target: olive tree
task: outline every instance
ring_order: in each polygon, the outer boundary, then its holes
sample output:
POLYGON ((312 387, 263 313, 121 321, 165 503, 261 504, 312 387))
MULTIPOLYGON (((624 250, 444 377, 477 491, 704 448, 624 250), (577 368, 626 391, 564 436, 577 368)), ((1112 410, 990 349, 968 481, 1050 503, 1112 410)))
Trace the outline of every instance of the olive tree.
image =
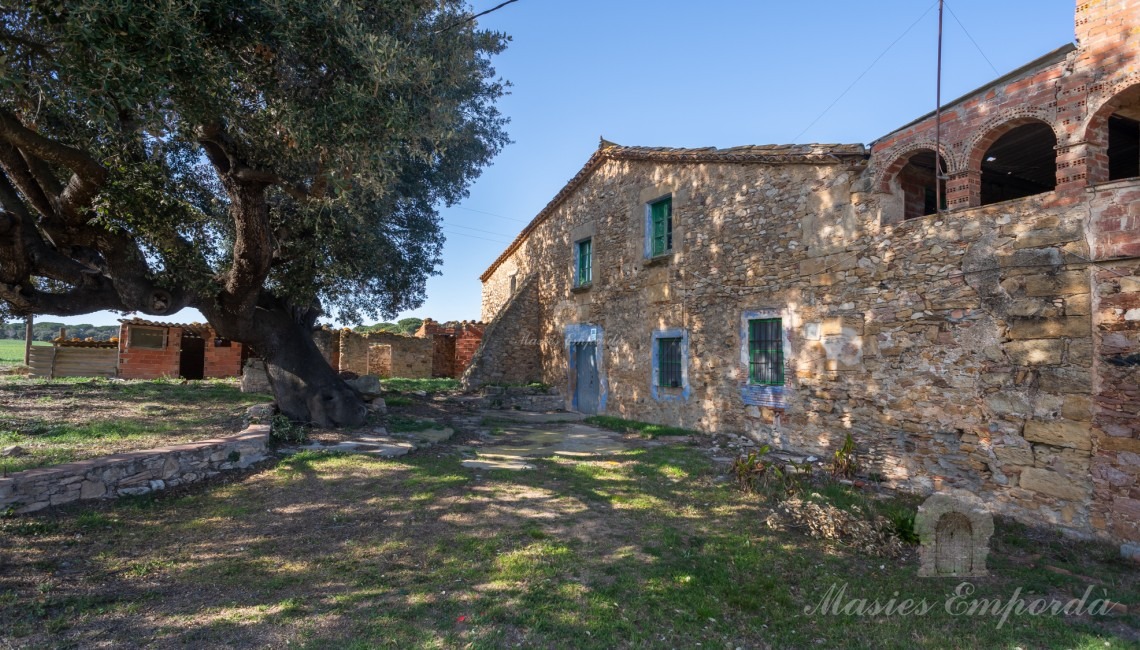
POLYGON ((422 304, 426 280, 438 266, 442 242, 437 206, 457 201, 507 140, 495 102, 505 91, 489 60, 506 46, 506 36, 478 28, 465 4, 452 0, 206 0, 34 0, 0 12, 0 315, 80 315, 103 309, 163 316, 188 306, 199 309, 220 335, 250 345, 264 360, 281 410, 294 419, 329 425, 353 425, 364 418, 363 402, 322 358, 310 337, 321 314, 350 323, 422 304))

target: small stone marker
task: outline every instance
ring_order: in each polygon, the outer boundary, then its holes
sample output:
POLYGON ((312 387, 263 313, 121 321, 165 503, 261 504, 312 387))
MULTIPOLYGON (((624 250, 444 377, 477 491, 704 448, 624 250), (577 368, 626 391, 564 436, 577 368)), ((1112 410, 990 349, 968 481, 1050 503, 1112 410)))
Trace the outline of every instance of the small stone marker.
POLYGON ((919 508, 915 520, 915 527, 921 541, 920 554, 921 563, 918 575, 924 577, 980 577, 988 575, 986 567, 990 538, 994 530, 992 516, 982 501, 968 492, 956 490, 951 493, 939 493, 928 498, 919 508))

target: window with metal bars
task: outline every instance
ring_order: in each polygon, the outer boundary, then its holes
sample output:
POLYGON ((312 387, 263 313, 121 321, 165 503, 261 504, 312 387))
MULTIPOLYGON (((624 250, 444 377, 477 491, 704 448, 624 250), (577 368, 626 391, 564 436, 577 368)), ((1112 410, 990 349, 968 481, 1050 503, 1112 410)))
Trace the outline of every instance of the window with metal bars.
POLYGON ((749 382, 753 384, 775 386, 784 386, 784 366, 782 332, 782 322, 780 318, 767 318, 748 320, 749 338, 749 382))
POLYGON ((673 247, 673 238, 672 207, 671 196, 650 204, 650 253, 652 257, 670 252, 673 247))
POLYGON ((674 338, 658 338, 658 387, 678 388, 682 386, 683 379, 682 364, 682 337, 674 338))
POLYGON ((575 286, 582 286, 590 284, 592 280, 592 239, 586 239, 577 243, 577 247, 576 256, 577 260, 575 286))

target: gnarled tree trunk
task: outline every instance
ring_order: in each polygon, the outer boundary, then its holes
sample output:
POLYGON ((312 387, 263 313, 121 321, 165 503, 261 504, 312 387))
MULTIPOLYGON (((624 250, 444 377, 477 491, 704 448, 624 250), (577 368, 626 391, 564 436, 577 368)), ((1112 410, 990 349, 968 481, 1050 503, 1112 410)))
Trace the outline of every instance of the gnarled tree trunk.
POLYGON ((252 321, 238 322, 210 308, 202 309, 208 319, 220 334, 252 346, 265 363, 269 381, 280 411, 292 420, 325 427, 356 426, 362 425, 367 415, 367 409, 360 394, 341 379, 320 352, 313 340, 312 333, 317 311, 292 309, 274 300, 265 300, 255 311, 252 321))

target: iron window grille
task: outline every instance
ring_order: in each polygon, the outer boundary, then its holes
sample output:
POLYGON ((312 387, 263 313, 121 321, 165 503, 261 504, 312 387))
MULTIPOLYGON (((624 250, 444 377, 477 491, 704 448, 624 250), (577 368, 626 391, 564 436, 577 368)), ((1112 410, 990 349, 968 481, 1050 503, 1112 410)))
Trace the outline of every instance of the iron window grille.
POLYGON ((682 366, 682 338, 658 338, 658 387, 678 388, 682 386, 683 379, 682 366))
POLYGON ((782 320, 778 318, 749 320, 749 382, 753 384, 773 386, 783 386, 785 381, 782 333, 782 320))

